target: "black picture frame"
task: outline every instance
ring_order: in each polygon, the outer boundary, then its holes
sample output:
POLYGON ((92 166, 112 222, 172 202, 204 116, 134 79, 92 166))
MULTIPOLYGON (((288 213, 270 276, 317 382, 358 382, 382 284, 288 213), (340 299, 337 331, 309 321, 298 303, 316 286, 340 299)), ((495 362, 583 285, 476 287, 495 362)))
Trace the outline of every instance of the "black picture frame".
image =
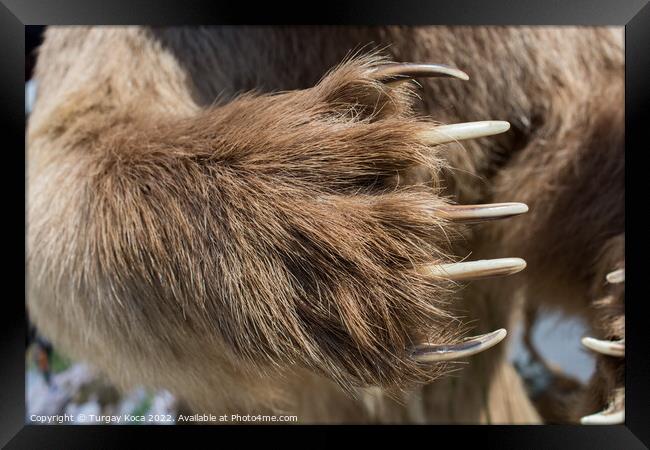
MULTIPOLYGON (((650 362, 647 317, 642 311, 647 295, 641 291, 644 217, 633 217, 641 213, 645 186, 633 187, 634 172, 644 169, 642 159, 650 121, 650 7, 647 0, 576 0, 536 2, 532 0, 449 0, 445 2, 389 1, 328 2, 315 5, 280 5, 274 2, 252 6, 243 2, 226 4, 203 1, 186 2, 130 0, 126 1, 92 1, 2 0, 0 7, 0 34, 2 53, 0 65, 0 107, 5 147, 3 155, 11 160, 3 163, 4 202, 5 248, 12 244, 11 254, 17 260, 25 258, 25 227, 25 190, 19 196, 20 187, 26 188, 24 143, 24 102, 25 26, 61 24, 146 24, 162 25, 183 24, 342 24, 366 25, 387 24, 421 25, 428 24, 471 25, 625 25, 626 87, 626 198, 628 219, 626 223, 626 290, 629 300, 626 304, 626 424, 618 426, 498 426, 311 427, 246 427, 246 433, 263 431, 274 434, 290 431, 294 441, 305 432, 317 432, 319 441, 341 442, 340 434, 353 430, 365 434, 364 439, 385 440, 388 433, 433 440, 431 446, 443 438, 457 445, 478 441, 482 448, 597 448, 634 449, 650 447, 650 362)), ((214 444, 227 443, 225 434, 243 434, 241 427, 219 426, 132 427, 128 426, 42 426, 25 424, 25 341, 27 333, 24 304, 16 293, 21 292, 26 295, 20 264, 5 253, 4 283, 1 318, 0 354, 3 368, 0 374, 0 443, 8 448, 110 448, 131 443, 134 438, 146 434, 148 439, 176 440, 186 443, 196 438, 219 438, 214 444), (10 285, 18 286, 17 292, 6 288, 10 285)))

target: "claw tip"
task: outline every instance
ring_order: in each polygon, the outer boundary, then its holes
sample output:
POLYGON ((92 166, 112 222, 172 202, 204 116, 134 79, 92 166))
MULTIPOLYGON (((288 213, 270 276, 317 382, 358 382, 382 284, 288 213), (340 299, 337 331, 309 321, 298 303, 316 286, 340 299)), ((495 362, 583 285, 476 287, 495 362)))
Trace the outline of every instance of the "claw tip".
POLYGON ((621 283, 625 281, 625 270, 623 269, 619 269, 609 273, 606 275, 606 279, 608 283, 613 284, 621 283))

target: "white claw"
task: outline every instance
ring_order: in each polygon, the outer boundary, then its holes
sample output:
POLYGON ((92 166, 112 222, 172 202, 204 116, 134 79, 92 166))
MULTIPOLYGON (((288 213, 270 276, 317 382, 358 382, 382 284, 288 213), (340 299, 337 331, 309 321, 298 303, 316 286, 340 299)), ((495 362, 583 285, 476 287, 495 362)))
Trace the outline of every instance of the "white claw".
POLYGON ((590 337, 584 337, 581 341, 584 346, 591 350, 605 355, 617 357, 625 357, 625 340, 610 341, 606 340, 601 340, 590 337))
POLYGON ((455 281, 460 281, 485 278, 495 276, 511 275, 521 271, 526 267, 526 262, 520 258, 501 258, 497 259, 493 259, 425 266, 419 270, 421 273, 435 277, 446 278, 455 281))
POLYGON ((506 121, 479 121, 475 122, 469 122, 438 126, 425 132, 423 138, 429 145, 437 145, 462 140, 471 139, 499 134, 505 132, 510 128, 510 124, 506 121))
POLYGON ((454 222, 473 223, 506 218, 525 213, 528 211, 528 206, 523 203, 516 203, 500 203, 477 205, 449 205, 442 207, 436 208, 437 214, 454 222))
POLYGON ((602 411, 598 413, 591 415, 585 416, 580 419, 581 424, 586 425, 610 425, 623 424, 625 420, 625 414, 624 409, 620 411, 610 412, 602 411))
POLYGON ((621 283, 625 281, 625 269, 623 268, 624 269, 619 269, 611 272, 606 275, 606 280, 611 284, 616 284, 621 283))
POLYGON ((413 357, 419 362, 436 362, 454 360, 474 355, 490 348, 494 346, 503 340, 507 334, 506 329, 500 329, 490 333, 468 338, 462 342, 457 344, 434 344, 426 343, 415 346, 412 350, 413 357))
POLYGON ((386 64, 381 66, 376 69, 382 78, 388 78, 388 83, 398 83, 415 78, 438 77, 453 77, 468 81, 469 76, 461 70, 453 67, 437 64, 395 63, 397 64, 386 64))

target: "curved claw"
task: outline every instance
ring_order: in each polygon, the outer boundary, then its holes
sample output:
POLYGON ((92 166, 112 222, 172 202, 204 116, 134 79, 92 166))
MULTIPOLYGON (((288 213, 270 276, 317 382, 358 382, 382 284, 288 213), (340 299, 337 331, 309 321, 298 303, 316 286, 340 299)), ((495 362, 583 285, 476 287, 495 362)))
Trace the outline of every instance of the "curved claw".
POLYGON ((428 145, 436 145, 454 142, 461 140, 473 139, 488 136, 499 134, 509 130, 510 126, 509 122, 505 121, 490 120, 488 121, 479 121, 436 126, 430 130, 423 132, 422 138, 428 145))
POLYGON ((602 411, 593 415, 585 416, 580 419, 580 423, 584 425, 609 425, 624 424, 625 420, 625 412, 621 410, 609 413, 605 411, 602 411))
POLYGON ((407 81, 414 78, 433 77, 452 77, 464 80, 468 80, 469 76, 464 72, 458 69, 444 65, 433 64, 399 63, 397 64, 386 64, 378 67, 376 70, 385 83, 389 84, 407 81))
POLYGON ((436 208, 436 213, 441 216, 451 221, 463 223, 476 223, 493 220, 507 218, 528 212, 528 206, 523 203, 512 203, 499 203, 479 205, 452 205, 436 208))
POLYGON ((624 269, 619 269, 611 272, 606 275, 606 279, 608 283, 612 284, 616 284, 621 283, 625 281, 625 269, 623 268, 624 269))
POLYGON ((504 339, 507 334, 506 329, 500 329, 490 333, 468 338, 462 342, 457 344, 435 344, 425 343, 415 346, 412 350, 412 355, 418 362, 434 362, 454 360, 474 355, 490 348, 497 344, 504 339))
POLYGON ((526 262, 520 258, 501 258, 497 259, 493 259, 425 266, 419 270, 421 273, 437 277, 449 279, 453 281, 458 281, 471 280, 499 276, 511 275, 519 272, 526 267, 526 262))
POLYGON ((610 402, 608 407, 604 410, 594 414, 582 417, 580 421, 582 425, 608 425, 623 424, 625 420, 625 412, 624 408, 625 398, 625 392, 623 388, 619 388, 614 391, 613 399, 610 402))
POLYGON ((590 337, 584 337, 581 341, 584 346, 593 351, 599 353, 610 356, 619 357, 625 357, 625 343, 624 339, 615 341, 601 340, 590 337))

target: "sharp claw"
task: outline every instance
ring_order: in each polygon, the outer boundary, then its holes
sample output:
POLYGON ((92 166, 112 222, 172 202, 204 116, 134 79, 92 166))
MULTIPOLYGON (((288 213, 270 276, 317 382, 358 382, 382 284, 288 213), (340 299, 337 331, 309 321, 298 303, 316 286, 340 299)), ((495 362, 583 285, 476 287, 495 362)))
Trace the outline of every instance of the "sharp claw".
POLYGON ((436 208, 437 214, 454 222, 469 223, 475 223, 499 219, 503 219, 528 212, 528 206, 523 203, 493 203, 495 204, 475 205, 452 205, 436 208))
POLYGON ((611 284, 616 284, 621 283, 625 281, 625 269, 623 268, 624 269, 619 269, 611 272, 606 275, 606 280, 611 284))
POLYGON ((581 342, 586 347, 591 350, 605 355, 617 357, 625 357, 625 341, 621 340, 615 341, 601 340, 590 337, 584 337, 581 342))
POLYGON ((397 83, 415 78, 430 77, 453 77, 468 81, 469 77, 465 72, 458 69, 443 65, 433 64, 398 63, 400 64, 386 64, 381 66, 376 69, 380 78, 384 79, 387 84, 397 83))
POLYGON ((420 362, 434 362, 454 360, 474 355, 490 348, 497 344, 504 339, 507 334, 506 329, 500 329, 490 333, 468 338, 462 342, 457 344, 434 344, 426 343, 415 346, 412 350, 412 354, 415 359, 420 362))
POLYGON ((614 390, 612 399, 606 409, 595 414, 589 415, 581 418, 580 423, 586 425, 608 425, 623 424, 625 420, 625 392, 624 388, 619 388, 614 390))
POLYGON ((449 279, 453 281, 459 281, 485 278, 495 276, 502 276, 514 274, 523 270, 526 266, 526 262, 520 258, 501 258, 497 259, 493 259, 425 266, 419 272, 428 275, 449 279))
POLYGON ((502 133, 506 131, 511 127, 508 121, 477 121, 471 122, 437 126, 430 130, 424 132, 422 138, 430 145, 437 145, 462 140, 471 139, 494 135, 502 133))
POLYGON ((605 411, 600 412, 592 415, 582 417, 579 422, 584 425, 609 425, 624 424, 625 418, 625 412, 622 410, 609 413, 605 411))

